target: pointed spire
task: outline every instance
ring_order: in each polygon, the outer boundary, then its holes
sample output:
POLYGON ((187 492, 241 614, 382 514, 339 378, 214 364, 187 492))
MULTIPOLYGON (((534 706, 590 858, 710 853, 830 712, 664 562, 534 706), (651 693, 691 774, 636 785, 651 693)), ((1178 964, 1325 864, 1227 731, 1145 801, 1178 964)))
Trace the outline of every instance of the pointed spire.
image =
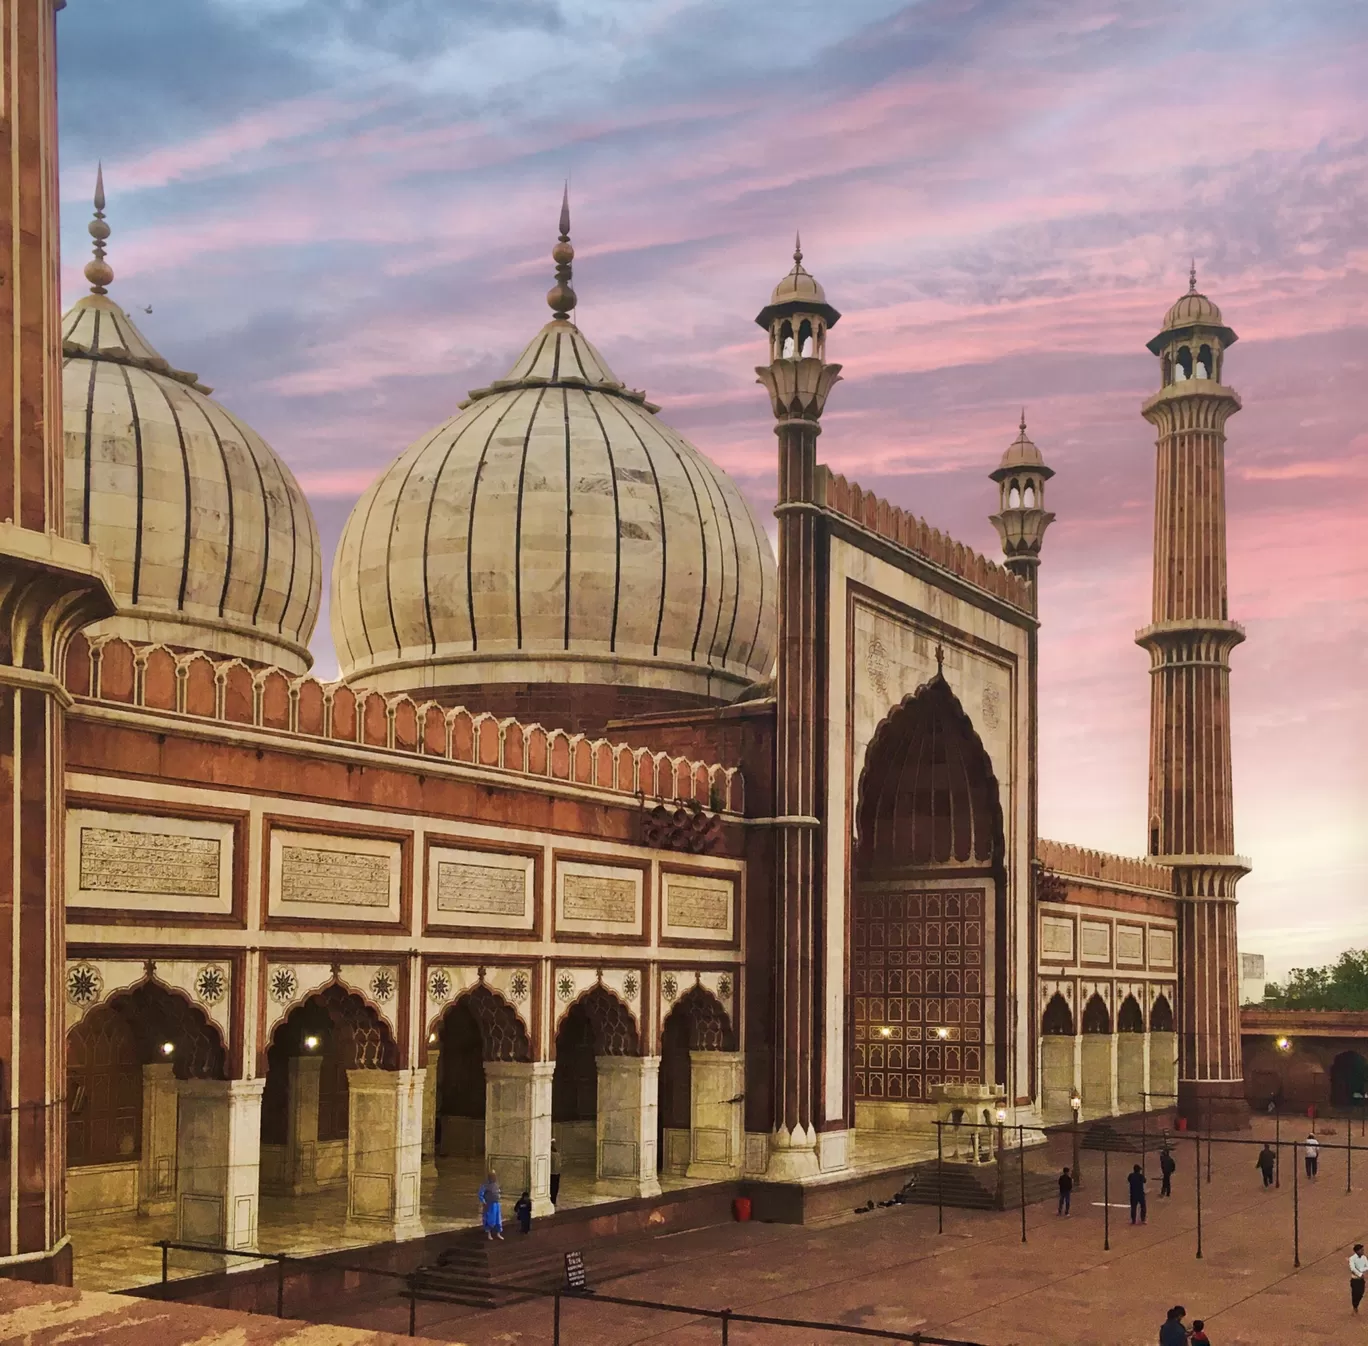
POLYGON ((97 167, 97 176, 94 195, 94 216, 87 227, 93 242, 93 260, 84 267, 84 275, 91 283, 92 294, 105 295, 114 275, 112 268, 105 259, 105 242, 111 231, 104 217, 105 196, 101 162, 97 167))
POLYGON ((547 301, 553 312, 553 317, 559 321, 566 321, 578 302, 572 286, 572 265, 574 250, 570 240, 570 217, 567 180, 564 190, 559 220, 559 238, 552 251, 552 258, 556 264, 555 271, 556 282, 547 295, 547 301))
POLYGON ((1195 263, 1195 256, 1191 260, 1189 279, 1189 294, 1197 294, 1197 277, 1195 263))
POLYGON ((802 256, 800 231, 795 230, 795 247, 793 255, 793 260, 795 264, 795 270, 801 269, 802 256))
POLYGON ((1019 424, 1020 435, 1023 440, 1026 438, 1026 421, 1024 405, 1021 410, 1020 425, 1019 424))

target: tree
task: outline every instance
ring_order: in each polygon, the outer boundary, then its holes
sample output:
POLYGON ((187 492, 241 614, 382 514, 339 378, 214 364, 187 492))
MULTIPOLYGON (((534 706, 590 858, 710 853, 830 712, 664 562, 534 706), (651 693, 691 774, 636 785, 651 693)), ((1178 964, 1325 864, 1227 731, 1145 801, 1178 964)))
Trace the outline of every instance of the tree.
POLYGON ((1368 1010, 1368 949, 1345 950, 1336 962, 1312 968, 1293 968, 1284 983, 1268 983, 1263 1004, 1274 1008, 1329 1010, 1368 1010))

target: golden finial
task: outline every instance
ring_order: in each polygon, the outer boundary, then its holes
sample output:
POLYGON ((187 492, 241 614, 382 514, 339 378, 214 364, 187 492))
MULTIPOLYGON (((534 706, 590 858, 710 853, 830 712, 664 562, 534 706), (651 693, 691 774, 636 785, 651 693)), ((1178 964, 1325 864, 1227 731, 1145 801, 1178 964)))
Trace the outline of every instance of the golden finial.
POLYGON ((1019 428, 1021 438, 1024 440, 1026 436, 1026 421, 1024 405, 1021 410, 1020 424, 1019 428))
POLYGON ((802 257, 800 231, 795 231, 795 249, 793 255, 793 260, 795 264, 795 270, 801 269, 802 257))
POLYGON ((1191 261, 1189 280, 1189 294, 1197 294, 1197 277, 1194 257, 1191 261))
POLYGON ((91 293, 104 296, 115 275, 105 259, 105 242, 111 231, 104 218, 105 196, 102 175, 102 162, 97 167, 97 177, 94 195, 94 216, 88 226, 88 231, 94 242, 93 246, 94 258, 84 267, 84 274, 91 283, 91 293))
POLYGON ((559 221, 559 238, 552 251, 552 257, 556 264, 555 271, 556 282, 547 295, 547 301, 553 312, 554 319, 561 321, 568 320, 570 312, 576 307, 577 298, 571 285, 574 250, 569 238, 570 228, 570 218, 567 181, 565 187, 559 221))

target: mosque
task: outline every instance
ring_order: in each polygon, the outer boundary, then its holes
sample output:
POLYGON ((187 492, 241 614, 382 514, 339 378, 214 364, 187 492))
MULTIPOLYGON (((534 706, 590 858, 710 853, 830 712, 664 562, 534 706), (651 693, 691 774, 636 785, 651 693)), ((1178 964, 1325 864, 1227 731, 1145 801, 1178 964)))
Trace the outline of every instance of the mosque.
POLYGON ((9 625, 0 681, 0 771, 9 812, 1 1051, 11 1115, 1 1157, 0 1260, 18 1273, 65 1279, 85 1222, 122 1218, 166 1237, 233 1248, 277 1247, 294 1210, 374 1241, 411 1237, 470 1207, 474 1177, 486 1163, 545 1215, 559 1202, 656 1198, 685 1184, 724 1181, 805 1189, 924 1151, 934 1122, 954 1116, 1026 1128, 1170 1107, 1205 1124, 1238 1125, 1242 1115, 1236 926, 1227 656, 1244 635, 1225 604, 1224 420, 1241 406, 1222 369, 1235 334, 1193 279, 1152 338, 1157 388, 1142 409, 1158 435, 1153 613, 1136 640, 1151 656, 1152 746, 1145 856, 1119 858, 1037 836, 1037 593, 1050 469, 1023 424, 992 472, 1004 561, 989 560, 831 470, 817 454, 840 316, 798 252, 757 316, 757 374, 776 420, 778 549, 734 482, 616 373, 576 323, 570 214, 562 207, 547 321, 508 368, 386 467, 353 508, 328 575, 338 680, 309 676, 325 564, 309 503, 285 462, 199 379, 164 357, 118 303, 99 183, 86 294, 57 322, 53 148, 39 79, 20 109, 39 130, 9 137, 3 161, 26 221, 5 233, 7 287, 0 309, 16 360, 0 485, 16 504, 0 535, 9 625))

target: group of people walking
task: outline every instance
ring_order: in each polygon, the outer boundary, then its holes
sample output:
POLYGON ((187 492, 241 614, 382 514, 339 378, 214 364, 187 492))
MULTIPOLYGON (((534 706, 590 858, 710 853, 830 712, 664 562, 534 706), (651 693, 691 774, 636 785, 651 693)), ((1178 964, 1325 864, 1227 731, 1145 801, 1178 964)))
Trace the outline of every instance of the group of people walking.
MULTIPOLYGON (((1135 1164, 1127 1179, 1129 1194, 1130 1218, 1132 1224, 1147 1222, 1147 1178, 1140 1164, 1135 1164)), ((1172 1194, 1172 1178, 1177 1166, 1176 1159, 1166 1142, 1161 1149, 1159 1158, 1161 1181, 1160 1196, 1169 1198, 1172 1194)), ((1071 1214, 1071 1199, 1076 1180, 1070 1167, 1065 1166, 1058 1179, 1059 1198, 1057 1214, 1065 1218, 1071 1214)))

